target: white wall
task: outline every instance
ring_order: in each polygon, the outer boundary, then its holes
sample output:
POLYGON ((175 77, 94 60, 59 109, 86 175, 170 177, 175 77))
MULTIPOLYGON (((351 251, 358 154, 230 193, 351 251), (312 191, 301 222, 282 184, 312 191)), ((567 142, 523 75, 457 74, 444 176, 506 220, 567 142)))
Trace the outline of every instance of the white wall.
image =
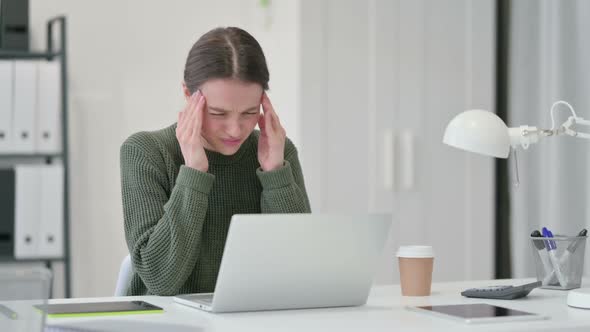
POLYGON ((297 144, 300 139, 298 115, 298 29, 298 1, 272 1, 270 8, 261 8, 259 0, 188 1, 122 1, 30 0, 31 41, 32 49, 45 48, 45 21, 55 15, 66 14, 68 25, 70 147, 71 155, 71 242, 74 296, 104 296, 113 294, 120 262, 127 252, 124 236, 120 188, 119 159, 119 147, 125 138, 135 131, 158 129, 172 124, 183 104, 180 86, 185 59, 190 48, 200 35, 217 26, 241 26, 257 37, 265 51, 271 75, 271 99, 289 135, 297 144))
MULTIPOLYGON (((436 244, 441 263, 450 265, 434 274, 439 279, 459 279, 491 276, 492 163, 445 147, 440 142, 445 123, 461 109, 476 107, 492 108, 492 1, 474 2, 466 0, 347 1, 323 0, 271 1, 271 9, 261 9, 259 0, 189 1, 119 1, 31 0, 32 45, 38 47, 44 46, 44 22, 51 16, 64 13, 68 16, 71 149, 71 214, 74 296, 96 296, 112 294, 120 261, 127 251, 124 239, 119 176, 119 145, 134 131, 160 128, 171 124, 182 105, 180 83, 186 54, 197 37, 217 25, 237 25, 246 28, 260 41, 266 53, 271 73, 271 98, 291 138, 299 145, 313 211, 396 211, 400 222, 392 234, 396 240, 427 241, 436 244), (387 191, 382 188, 382 136, 387 128, 397 136, 404 130, 412 131, 419 147, 416 151, 416 188, 412 190, 387 191), (454 267, 455 260, 465 262, 454 267)), ((382 268, 381 281, 395 281, 394 264, 387 260, 382 268)), ((393 253, 393 244, 389 244, 388 260, 393 253)))

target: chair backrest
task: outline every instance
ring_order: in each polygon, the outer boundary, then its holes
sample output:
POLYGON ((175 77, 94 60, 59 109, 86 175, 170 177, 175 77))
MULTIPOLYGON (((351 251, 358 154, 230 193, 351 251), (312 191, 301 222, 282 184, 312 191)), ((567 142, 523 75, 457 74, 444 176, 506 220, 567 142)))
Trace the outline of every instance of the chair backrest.
POLYGON ((121 264, 115 291, 115 296, 126 296, 129 285, 131 281, 132 274, 133 272, 131 259, 129 253, 123 260, 121 264))

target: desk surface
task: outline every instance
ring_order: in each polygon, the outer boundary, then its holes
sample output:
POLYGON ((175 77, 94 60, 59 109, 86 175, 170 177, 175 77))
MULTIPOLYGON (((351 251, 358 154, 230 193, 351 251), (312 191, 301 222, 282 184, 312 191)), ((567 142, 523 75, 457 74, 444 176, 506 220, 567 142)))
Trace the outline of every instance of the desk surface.
MULTIPOLYGON (((212 314, 174 303, 170 297, 145 296, 118 298, 114 297, 75 299, 54 299, 50 303, 60 303, 93 302, 139 299, 144 300, 164 308, 166 313, 110 317, 73 318, 49 319, 48 323, 74 327, 83 327, 116 331, 295 331, 324 331, 328 330, 347 331, 496 331, 540 331, 544 330, 575 331, 588 331, 590 327, 590 310, 579 309, 568 307, 566 303, 567 291, 535 289, 525 298, 510 301, 502 300, 471 299, 463 297, 458 293, 465 288, 507 284, 515 285, 535 281, 532 279, 515 279, 509 280, 476 281, 433 283, 431 297, 401 297, 399 285, 374 286, 366 306, 353 307, 218 314, 212 314), (408 310, 404 306, 419 305, 458 304, 461 303, 488 303, 550 316, 549 320, 471 325, 408 310)), ((590 280, 585 280, 584 286, 590 286, 590 280)))

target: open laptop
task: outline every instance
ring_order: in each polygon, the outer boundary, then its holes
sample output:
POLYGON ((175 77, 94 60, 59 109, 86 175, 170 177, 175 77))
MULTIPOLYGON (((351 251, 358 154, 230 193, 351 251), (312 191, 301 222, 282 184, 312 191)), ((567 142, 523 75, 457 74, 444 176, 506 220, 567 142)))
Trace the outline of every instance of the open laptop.
POLYGON ((391 215, 277 214, 233 215, 231 222, 214 293, 187 294, 173 297, 175 302, 212 312, 229 312, 364 305, 369 294, 377 264, 381 257, 392 219, 391 215))

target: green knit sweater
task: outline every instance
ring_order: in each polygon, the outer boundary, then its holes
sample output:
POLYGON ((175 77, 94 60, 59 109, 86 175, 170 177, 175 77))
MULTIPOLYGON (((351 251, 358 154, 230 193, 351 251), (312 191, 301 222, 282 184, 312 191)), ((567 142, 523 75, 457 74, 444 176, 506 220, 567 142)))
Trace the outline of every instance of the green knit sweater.
POLYGON ((258 131, 254 131, 234 155, 228 156, 206 150, 210 168, 206 173, 184 166, 184 160, 175 134, 176 124, 158 131, 137 133, 129 137, 121 146, 121 176, 125 234, 133 265, 133 274, 127 295, 171 295, 187 293, 212 292, 215 286, 232 214, 271 213, 310 213, 310 208, 302 173, 295 146, 287 139, 285 147, 285 162, 282 168, 267 172, 261 170, 257 157, 258 131))

